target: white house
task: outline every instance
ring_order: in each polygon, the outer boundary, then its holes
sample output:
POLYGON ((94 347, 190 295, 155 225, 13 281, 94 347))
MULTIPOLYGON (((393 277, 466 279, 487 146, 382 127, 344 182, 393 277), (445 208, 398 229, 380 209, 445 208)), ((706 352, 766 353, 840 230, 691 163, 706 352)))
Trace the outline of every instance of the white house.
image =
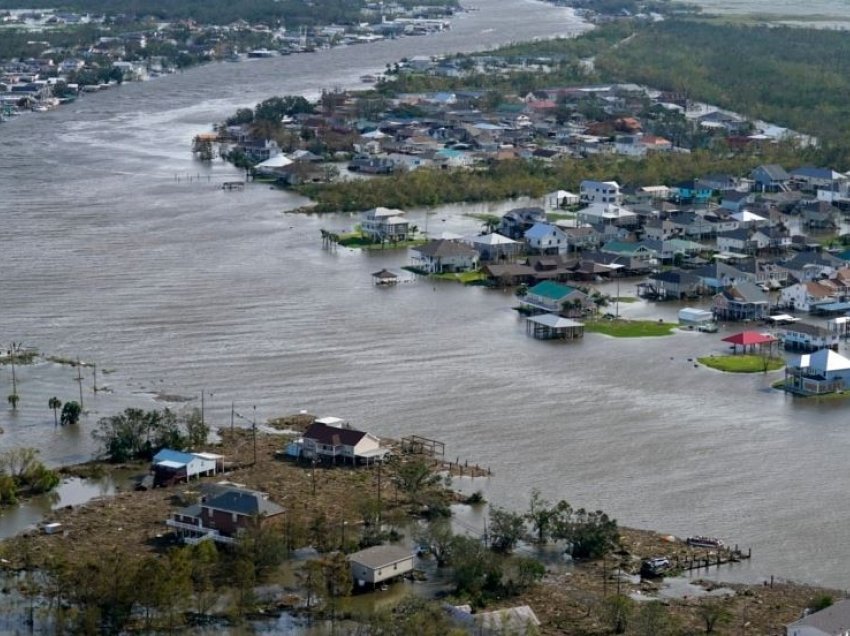
POLYGON ((354 464, 359 462, 366 463, 384 458, 388 450, 381 448, 379 438, 369 433, 354 429, 338 418, 323 418, 316 421, 303 433, 301 455, 308 459, 328 459, 334 464, 339 457, 343 462, 348 461, 354 464))
POLYGON ((511 260, 515 258, 523 249, 522 243, 509 238, 497 233, 490 233, 485 235, 477 236, 468 239, 468 243, 478 252, 482 261, 511 260))
POLYGON ((835 291, 832 287, 824 285, 815 281, 809 281, 811 282, 799 283, 789 286, 781 290, 779 301, 780 306, 786 307, 794 310, 805 311, 810 311, 819 304, 824 304, 836 301, 835 291))
POLYGON ((837 350, 839 345, 840 337, 838 330, 801 322, 794 322, 779 329, 784 348, 805 351, 815 351, 826 348, 837 350))
POLYGON ((414 265, 428 273, 445 273, 471 271, 477 269, 480 257, 477 250, 465 244, 453 240, 439 239, 428 242, 424 245, 410 249, 411 259, 414 265))
POLYGON ((609 225, 613 224, 624 226, 635 225, 638 221, 638 216, 630 210, 614 203, 600 203, 598 202, 576 212, 576 221, 580 224, 601 225, 609 225))
POLYGON ((361 233, 375 241, 393 240, 402 241, 406 239, 409 229, 409 222, 404 217, 404 211, 382 207, 377 207, 365 212, 361 219, 361 233))
POLYGON ((567 252, 569 248, 569 240, 567 234, 560 228, 555 225, 544 223, 537 223, 524 233, 524 237, 529 248, 543 254, 563 254, 567 252))
MULTIPOLYGON (((785 382, 786 388, 808 394, 821 394, 842 391, 850 387, 850 360, 830 349, 826 348, 813 353, 801 355, 787 365, 785 382)), ((798 635, 818 634, 821 632, 813 632, 799 631, 798 635)), ((848 633, 842 630, 832 632, 823 632, 831 635, 848 633)), ((845 626, 850 631, 850 620, 845 626)), ((796 633, 789 630, 789 634, 796 633)))
POLYGON ((786 636, 850 636, 850 600, 841 600, 819 611, 809 614, 794 622, 786 625, 786 636))
POLYGON ((182 481, 187 481, 192 478, 207 475, 212 475, 216 473, 220 456, 208 454, 196 454, 166 449, 162 449, 153 457, 154 483, 157 485, 182 481))
POLYGON ((388 545, 381 545, 372 547, 350 554, 348 557, 353 577, 358 586, 363 587, 371 583, 373 589, 376 584, 405 575, 414 570, 414 554, 409 550, 400 546, 388 545))
POLYGON ((605 203, 620 204, 622 200, 622 196, 619 184, 614 181, 605 181, 583 180, 580 185, 580 200, 584 203, 605 203))

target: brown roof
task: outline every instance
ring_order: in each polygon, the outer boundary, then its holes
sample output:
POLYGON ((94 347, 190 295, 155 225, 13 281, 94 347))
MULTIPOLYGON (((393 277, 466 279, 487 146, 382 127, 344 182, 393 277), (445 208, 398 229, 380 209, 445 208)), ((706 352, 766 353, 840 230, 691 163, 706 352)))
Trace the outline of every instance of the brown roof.
POLYGON ((304 438, 314 440, 321 444, 338 446, 336 445, 355 446, 367 433, 349 428, 339 428, 316 422, 315 422, 304 432, 304 438))

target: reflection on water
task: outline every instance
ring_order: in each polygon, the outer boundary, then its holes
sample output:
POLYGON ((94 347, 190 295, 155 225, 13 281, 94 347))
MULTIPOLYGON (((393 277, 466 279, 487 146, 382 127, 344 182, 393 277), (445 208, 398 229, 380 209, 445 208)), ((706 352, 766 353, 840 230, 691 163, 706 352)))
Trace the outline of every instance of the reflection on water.
POLYGON ((119 473, 114 475, 95 479, 83 479, 75 477, 64 479, 54 491, 31 498, 17 505, 0 509, 0 539, 7 538, 25 530, 34 528, 48 516, 51 511, 68 506, 75 506, 83 504, 95 498, 114 494, 118 488, 127 488, 131 486, 130 474, 119 473))

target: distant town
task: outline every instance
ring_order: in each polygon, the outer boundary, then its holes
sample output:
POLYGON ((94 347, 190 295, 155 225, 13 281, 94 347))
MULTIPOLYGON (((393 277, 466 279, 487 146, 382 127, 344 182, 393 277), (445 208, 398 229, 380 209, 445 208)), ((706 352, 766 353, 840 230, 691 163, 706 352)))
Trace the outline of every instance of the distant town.
POLYGON ((142 81, 201 63, 218 60, 233 62, 315 51, 336 46, 350 46, 398 37, 423 35, 450 28, 451 15, 459 9, 450 3, 427 6, 404 5, 393 3, 364 3, 358 21, 347 24, 304 24, 290 29, 282 24, 254 23, 239 19, 227 24, 208 24, 192 19, 153 22, 143 15, 132 18, 53 10, 23 10, 0 12, 0 34, 10 37, 7 45, 0 47, 0 121, 26 111, 44 112, 74 99, 81 93, 103 90, 126 81, 142 81), (138 26, 140 30, 127 30, 127 24, 138 26))

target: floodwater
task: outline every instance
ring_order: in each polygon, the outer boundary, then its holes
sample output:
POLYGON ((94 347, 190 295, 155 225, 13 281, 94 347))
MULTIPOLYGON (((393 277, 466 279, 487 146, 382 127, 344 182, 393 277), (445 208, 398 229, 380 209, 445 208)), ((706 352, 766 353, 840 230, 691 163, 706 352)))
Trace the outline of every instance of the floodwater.
POLYGON ((846 29, 850 20, 850 0, 812 0, 802 3, 791 0, 728 0, 697 0, 694 4, 700 6, 705 13, 737 15, 762 16, 771 21, 815 28, 834 29, 846 29))
MULTIPOLYGON (((719 334, 680 333, 670 338, 620 341, 590 334, 580 342, 559 345, 528 339, 510 293, 419 280, 383 290, 372 286, 370 274, 386 266, 396 270, 407 261, 404 252, 322 251, 319 229, 353 227, 351 216, 308 217, 284 212, 304 203, 300 198, 255 184, 242 192, 221 192, 216 184, 239 177, 229 166, 194 164, 188 150, 192 136, 235 109, 273 95, 350 85, 404 56, 489 47, 501 42, 572 33, 579 27, 569 11, 526 0, 490 0, 457 19, 452 31, 443 34, 238 64, 221 63, 91 96, 49 114, 19 117, 0 128, 0 342, 22 341, 48 353, 98 364, 98 384, 108 384, 112 392, 93 393, 90 367, 83 374, 86 416, 78 427, 54 428, 48 397, 76 398, 75 369, 46 362, 18 369, 20 409, 0 412, 0 447, 37 446, 50 464, 84 461, 96 450, 90 434, 98 418, 128 406, 183 408, 204 392, 208 420, 229 425, 231 400, 244 418, 266 418, 302 409, 341 416, 380 435, 420 434, 447 442, 447 454, 491 467, 495 476, 469 485, 500 505, 523 509, 533 486, 550 498, 611 513, 623 523, 680 534, 711 534, 754 549, 754 561, 728 574, 747 579, 774 575, 846 587, 850 582, 840 557, 847 539, 846 449, 850 443, 846 405, 805 403, 768 388, 778 374, 737 377, 695 367, 692 357, 724 350, 719 334), (189 403, 155 400, 159 395, 196 397, 189 403)), ((430 232, 475 232, 480 224, 467 213, 509 209, 503 204, 409 211, 414 223, 430 232)), ((620 315, 674 319, 676 307, 620 303, 620 315)), ((0 386, 9 387, 10 369, 0 366, 0 386)))

